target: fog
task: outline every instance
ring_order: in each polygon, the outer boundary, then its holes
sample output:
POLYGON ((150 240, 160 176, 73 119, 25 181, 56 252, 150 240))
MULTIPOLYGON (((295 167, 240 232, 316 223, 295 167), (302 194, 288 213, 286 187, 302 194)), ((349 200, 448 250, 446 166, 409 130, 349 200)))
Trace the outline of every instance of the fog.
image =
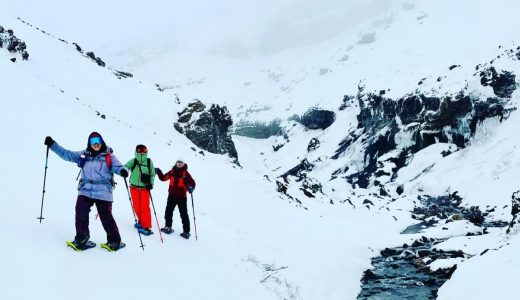
POLYGON ((160 0, 139 1, 131 0, 120 0, 102 1, 98 0, 84 1, 57 0, 53 1, 0 0, 0 10, 41 27, 60 37, 86 45, 88 49, 107 48, 115 49, 135 46, 152 47, 163 44, 172 45, 188 51, 200 51, 220 54, 235 58, 239 58, 254 55, 267 55, 288 49, 319 43, 340 34, 352 26, 390 9, 393 0, 250 0, 246 1, 232 0, 204 0, 194 1, 160 0))

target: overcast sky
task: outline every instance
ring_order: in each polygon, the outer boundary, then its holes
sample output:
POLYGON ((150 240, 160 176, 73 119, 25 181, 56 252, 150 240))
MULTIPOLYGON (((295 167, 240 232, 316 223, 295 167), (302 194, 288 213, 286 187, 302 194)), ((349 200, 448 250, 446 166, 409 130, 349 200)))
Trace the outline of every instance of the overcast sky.
POLYGON ((44 1, 38 0, 0 0, 0 9, 26 20, 70 41, 76 41, 93 49, 106 46, 117 47, 130 47, 133 43, 140 44, 144 41, 155 41, 160 40, 165 43, 175 43, 205 51, 220 52, 231 57, 238 57, 256 54, 269 54, 290 48, 303 46, 326 40, 343 32, 351 26, 389 9, 393 0, 204 0, 194 1, 160 0, 137 1, 133 0, 91 0, 87 1, 57 0, 44 1))

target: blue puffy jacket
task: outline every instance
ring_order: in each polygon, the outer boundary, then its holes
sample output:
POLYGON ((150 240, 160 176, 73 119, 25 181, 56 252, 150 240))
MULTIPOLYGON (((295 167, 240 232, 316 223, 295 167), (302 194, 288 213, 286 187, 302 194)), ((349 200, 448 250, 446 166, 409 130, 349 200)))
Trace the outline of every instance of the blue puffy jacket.
POLYGON ((113 187, 112 183, 113 179, 113 173, 120 175, 121 170, 125 168, 112 152, 110 148, 95 156, 84 155, 88 153, 86 150, 80 151, 70 151, 55 143, 49 148, 58 155, 61 159, 68 161, 73 162, 79 165, 83 164, 80 183, 78 187, 79 195, 83 195, 90 198, 113 202, 113 194, 112 196, 113 187), (106 156, 109 152, 111 163, 111 171, 108 167, 106 160, 106 156), (81 158, 83 154, 85 158, 81 158))

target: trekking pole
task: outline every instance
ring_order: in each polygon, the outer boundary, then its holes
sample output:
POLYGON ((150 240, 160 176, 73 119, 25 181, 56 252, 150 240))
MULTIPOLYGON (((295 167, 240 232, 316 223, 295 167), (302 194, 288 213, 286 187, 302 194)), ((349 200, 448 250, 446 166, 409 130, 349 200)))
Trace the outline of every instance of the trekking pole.
POLYGON ((156 220, 159 233, 161 242, 164 243, 163 240, 162 234, 161 232, 159 223, 155 208, 151 192, 151 189, 150 192, 150 198, 152 205, 154 213, 156 220))
POLYGON ((196 223, 196 219, 194 207, 193 195, 194 194, 190 193, 192 202, 192 206, 193 214, 194 221, 195 235, 197 241, 198 239, 197 230, 196 223))
MULTIPOLYGON (((129 199, 131 206, 132 211, 134 216, 134 220, 136 224, 137 223, 137 219, 133 206, 131 196, 129 190, 128 184, 126 178, 124 178, 125 184, 129 198, 129 199)), ((140 247, 144 250, 144 246, 142 241, 141 234, 139 231, 140 230, 137 230, 141 245, 140 247)))
POLYGON ((48 167, 48 163, 49 149, 51 147, 47 146, 46 152, 46 156, 45 167, 43 184, 42 199, 40 217, 36 219, 38 219, 40 220, 40 224, 44 218, 42 216, 43 210, 44 196, 45 192, 46 176, 47 171, 48 167))

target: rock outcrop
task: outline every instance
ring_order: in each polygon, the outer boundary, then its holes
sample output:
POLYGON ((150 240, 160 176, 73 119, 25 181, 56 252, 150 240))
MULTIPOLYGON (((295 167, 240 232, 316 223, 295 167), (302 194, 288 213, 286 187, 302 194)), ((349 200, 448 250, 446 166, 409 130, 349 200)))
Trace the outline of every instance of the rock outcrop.
POLYGON ((230 127, 233 123, 232 119, 226 107, 222 107, 213 103, 209 109, 199 100, 194 100, 188 104, 188 107, 178 114, 179 116, 177 121, 174 125, 174 128, 193 142, 197 146, 211 153, 220 154, 226 154, 235 159, 235 162, 238 163, 238 155, 233 141, 230 135, 230 127))

